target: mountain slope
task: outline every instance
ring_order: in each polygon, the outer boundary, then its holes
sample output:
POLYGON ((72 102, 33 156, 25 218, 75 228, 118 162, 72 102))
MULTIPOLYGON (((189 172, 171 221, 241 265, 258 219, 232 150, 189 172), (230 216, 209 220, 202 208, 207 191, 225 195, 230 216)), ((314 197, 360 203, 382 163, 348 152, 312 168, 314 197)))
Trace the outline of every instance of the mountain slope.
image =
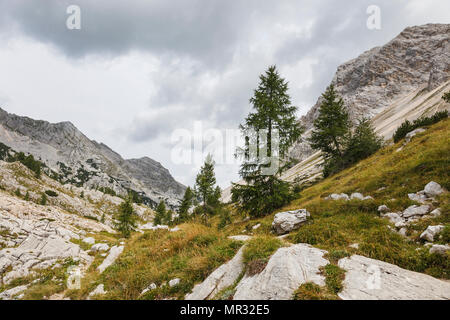
POLYGON ((159 163, 147 157, 136 159, 125 160, 117 153, 105 145, 89 139, 70 122, 64 122, 53 124, 49 122, 13 115, 0 108, 0 141, 18 152, 29 153, 46 164, 51 170, 59 174, 60 180, 79 186, 83 185, 87 187, 107 187, 119 194, 126 194, 128 190, 133 190, 139 193, 148 204, 154 205, 162 199, 166 200, 170 206, 176 206, 184 191, 185 187, 173 179, 168 170, 159 163))

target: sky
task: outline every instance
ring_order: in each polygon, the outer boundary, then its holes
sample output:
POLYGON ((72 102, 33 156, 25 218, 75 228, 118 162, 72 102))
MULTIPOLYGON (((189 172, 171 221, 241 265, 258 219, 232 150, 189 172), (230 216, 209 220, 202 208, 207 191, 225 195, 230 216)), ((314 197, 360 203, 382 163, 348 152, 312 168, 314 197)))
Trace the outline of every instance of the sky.
POLYGON ((224 188, 238 179, 238 163, 233 158, 233 147, 238 139, 237 128, 251 109, 249 100, 258 84, 258 77, 271 65, 276 65, 282 77, 288 81, 292 104, 298 107, 298 116, 305 114, 329 84, 338 66, 371 48, 385 44, 407 27, 429 23, 450 23, 450 0, 350 0, 342 1, 320 0, 265 1, 255 0, 95 0, 0 0, 0 107, 10 112, 52 122, 70 121, 89 138, 106 144, 125 158, 151 157, 170 170, 175 179, 186 185, 192 185, 205 155, 211 151, 216 161, 216 176, 219 185, 224 188), (375 12, 367 9, 372 6, 379 8, 378 28, 369 28, 367 22, 375 12), (67 8, 74 5, 79 9, 79 14, 67 8))

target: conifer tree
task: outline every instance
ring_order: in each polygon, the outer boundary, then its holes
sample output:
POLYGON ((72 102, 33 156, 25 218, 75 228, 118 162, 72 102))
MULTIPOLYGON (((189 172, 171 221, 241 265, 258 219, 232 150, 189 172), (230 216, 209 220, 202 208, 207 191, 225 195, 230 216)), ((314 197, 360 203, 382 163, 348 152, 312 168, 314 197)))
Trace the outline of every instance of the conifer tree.
POLYGON ((323 100, 319 108, 319 115, 314 122, 314 128, 309 140, 313 149, 321 150, 326 160, 335 157, 342 157, 344 150, 346 140, 350 131, 349 115, 344 105, 342 98, 337 95, 333 85, 330 85, 322 96, 323 100))
POLYGON ((204 212, 207 212, 208 201, 214 192, 214 186, 216 182, 215 174, 214 169, 215 164, 211 155, 209 153, 205 160, 204 164, 201 168, 196 178, 195 189, 198 196, 201 200, 203 204, 204 212))
POLYGON ((159 225, 163 224, 164 220, 166 216, 166 207, 164 201, 161 200, 157 207, 155 211, 155 215, 153 223, 155 225, 159 225))
POLYGON ((442 96, 442 99, 448 103, 450 103, 450 91, 446 93, 442 96))
POLYGON ((237 150, 237 155, 243 157, 244 161, 239 172, 240 176, 245 180, 246 184, 233 184, 232 193, 232 200, 240 211, 248 213, 253 216, 259 216, 267 214, 291 200, 291 194, 289 184, 278 178, 284 170, 289 147, 299 139, 303 131, 297 121, 296 114, 297 107, 292 106, 288 92, 288 84, 279 74, 275 66, 270 66, 266 72, 260 76, 260 82, 250 101, 253 108, 240 128, 246 139, 246 147, 237 150), (279 138, 277 142, 278 150, 272 149, 272 139, 274 135, 274 129, 278 130, 279 138), (275 168, 274 174, 265 174, 264 169, 268 167, 275 168), (264 163, 263 158, 269 159, 269 163, 264 163), (251 153, 252 148, 256 150, 256 155, 251 153), (273 155, 273 150, 278 153, 273 155))
POLYGON ((129 238, 132 232, 136 230, 137 226, 137 218, 135 213, 133 207, 132 201, 130 197, 127 197, 120 205, 118 211, 118 216, 116 226, 117 231, 119 231, 125 238, 129 238))
POLYGON ((179 220, 181 222, 186 222, 189 216, 188 213, 190 208, 192 207, 194 198, 194 193, 190 187, 187 187, 184 194, 182 201, 181 201, 179 209, 178 208, 179 220))

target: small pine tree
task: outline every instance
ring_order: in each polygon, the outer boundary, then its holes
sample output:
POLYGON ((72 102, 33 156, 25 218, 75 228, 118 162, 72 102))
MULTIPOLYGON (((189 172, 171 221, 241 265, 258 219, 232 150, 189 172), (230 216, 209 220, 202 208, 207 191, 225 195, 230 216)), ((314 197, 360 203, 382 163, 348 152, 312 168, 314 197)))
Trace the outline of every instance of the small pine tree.
POLYGON ((39 203, 41 204, 39 205, 46 205, 47 203, 47 196, 44 192, 42 195, 39 203))
POLYGON ((337 95, 333 85, 330 85, 322 96, 323 100, 319 108, 319 114, 314 123, 314 128, 309 140, 312 148, 321 151, 326 159, 342 157, 347 139, 350 131, 349 115, 344 105, 342 98, 337 95))
POLYGON ((194 193, 190 187, 187 187, 184 194, 182 201, 181 201, 179 209, 178 208, 179 220, 180 222, 184 222, 188 220, 189 216, 188 213, 190 208, 192 207, 194 198, 194 193))
POLYGON ((201 168, 196 178, 195 189, 199 197, 203 203, 205 213, 207 210, 208 201, 214 192, 214 186, 216 182, 214 171, 214 166, 215 164, 210 154, 207 155, 204 165, 201 168))
POLYGON ((21 188, 17 188, 15 192, 15 194, 17 197, 21 197, 22 195, 20 189, 21 188))
POLYGON ((26 201, 29 201, 30 197, 29 192, 27 191, 24 197, 25 202, 26 201))
POLYGON ((165 224, 170 225, 172 224, 173 211, 172 210, 168 210, 167 209, 166 214, 163 221, 165 224))
POLYGON ((131 199, 129 197, 123 201, 120 205, 118 209, 117 217, 117 221, 115 225, 117 231, 121 233, 124 238, 129 238, 132 232, 136 230, 137 226, 137 218, 133 206, 131 199))
POLYGON ((166 207, 164 201, 161 200, 157 207, 155 211, 155 216, 153 222, 154 225, 159 225, 163 224, 164 221, 166 216, 166 207))

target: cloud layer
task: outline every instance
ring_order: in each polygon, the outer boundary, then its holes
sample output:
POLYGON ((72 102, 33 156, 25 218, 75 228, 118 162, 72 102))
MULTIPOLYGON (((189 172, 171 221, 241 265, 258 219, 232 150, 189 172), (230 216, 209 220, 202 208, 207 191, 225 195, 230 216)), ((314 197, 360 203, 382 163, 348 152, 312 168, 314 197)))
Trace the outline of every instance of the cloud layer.
MULTIPOLYGON (((450 4, 447 0, 351 1, 256 1, 190 0, 152 1, 82 0, 12 1, 0 0, 0 69, 0 102, 6 110, 52 121, 70 120, 90 137, 104 142, 127 157, 149 156, 161 162, 183 183, 192 184, 197 164, 193 166, 175 165, 171 158, 170 136, 176 128, 192 129, 195 121, 201 120, 206 128, 235 129, 250 109, 248 101, 258 82, 258 77, 270 64, 276 64, 289 83, 293 103, 299 107, 299 115, 307 111, 330 81, 338 65, 375 46, 384 44, 408 26, 434 22, 449 23, 450 4), (81 30, 66 29, 66 8, 73 3, 81 7, 81 30), (366 10, 369 5, 377 5, 381 8, 382 30, 369 30, 366 26, 367 15, 366 10)), ((217 168, 218 180, 223 187, 237 178, 237 167, 222 165, 217 168)))

